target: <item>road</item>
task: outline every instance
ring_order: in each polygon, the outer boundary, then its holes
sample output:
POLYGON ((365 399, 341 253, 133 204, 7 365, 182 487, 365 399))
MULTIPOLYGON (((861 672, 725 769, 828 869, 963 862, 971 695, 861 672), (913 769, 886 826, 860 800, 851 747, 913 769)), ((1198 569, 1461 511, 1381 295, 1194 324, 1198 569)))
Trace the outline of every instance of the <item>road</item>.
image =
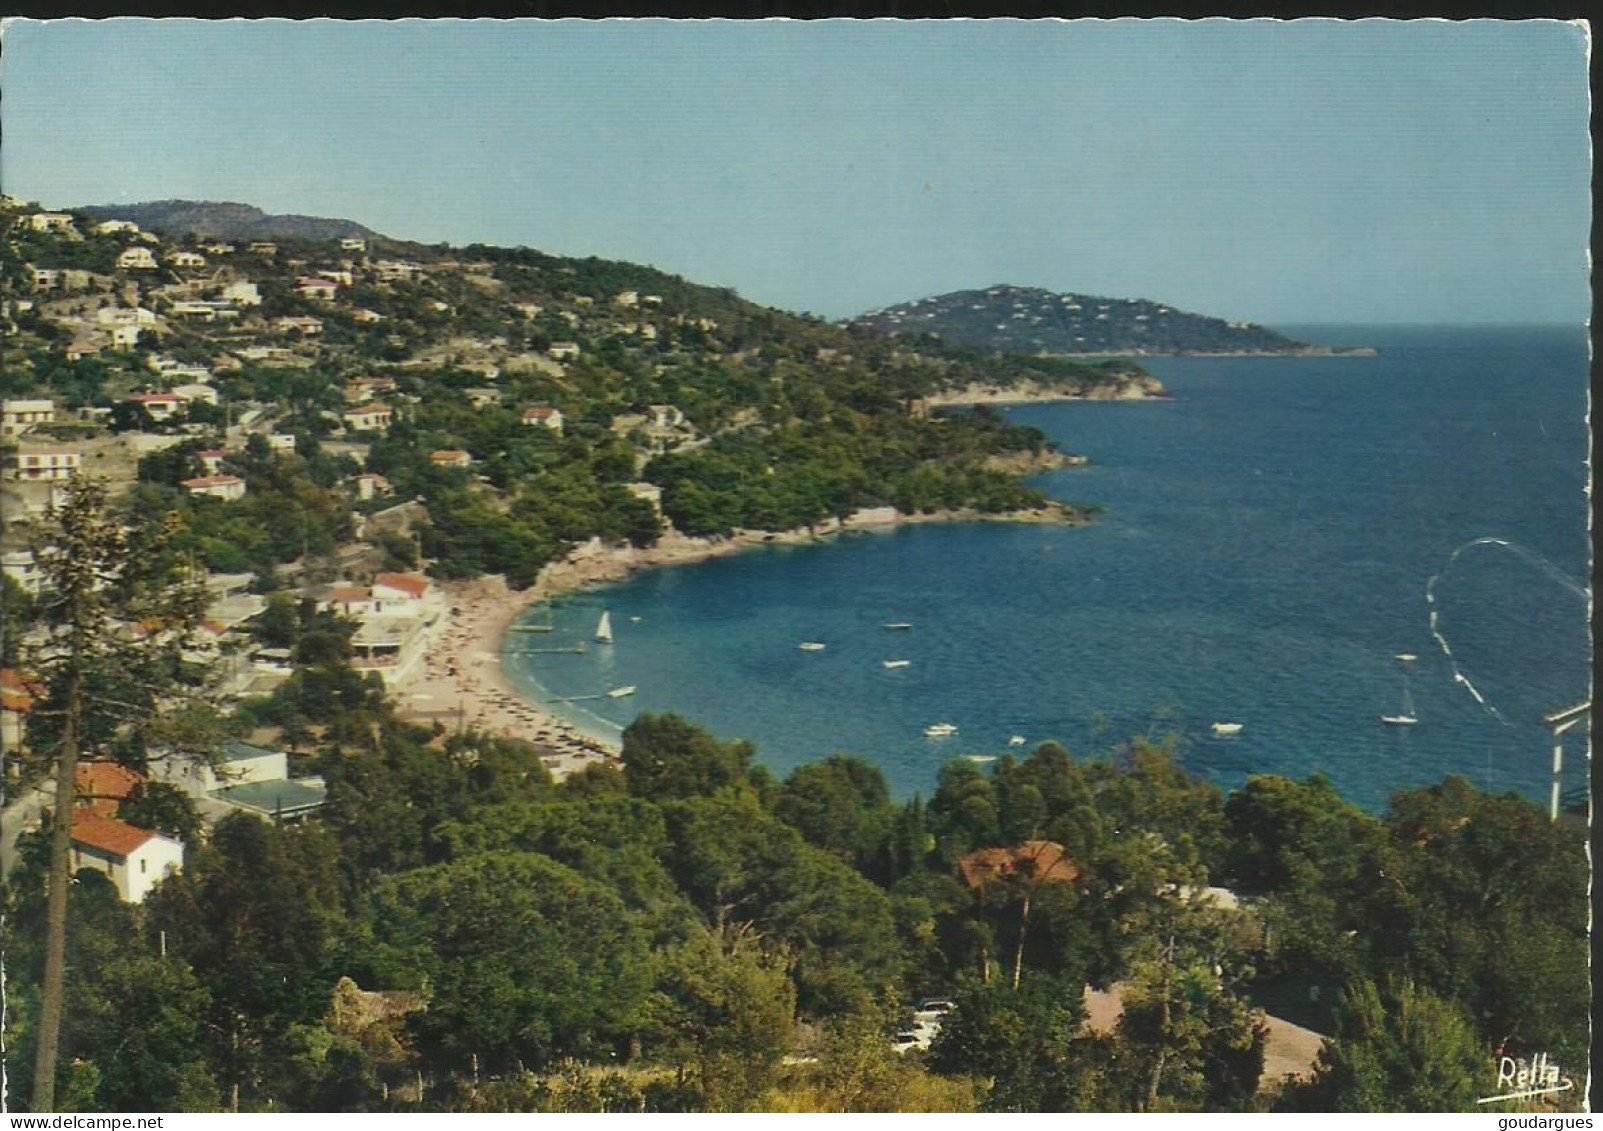
POLYGON ((0 878, 8 877, 16 859, 16 846, 20 834, 35 823, 54 793, 54 782, 48 779, 28 789, 9 803, 0 814, 0 878))

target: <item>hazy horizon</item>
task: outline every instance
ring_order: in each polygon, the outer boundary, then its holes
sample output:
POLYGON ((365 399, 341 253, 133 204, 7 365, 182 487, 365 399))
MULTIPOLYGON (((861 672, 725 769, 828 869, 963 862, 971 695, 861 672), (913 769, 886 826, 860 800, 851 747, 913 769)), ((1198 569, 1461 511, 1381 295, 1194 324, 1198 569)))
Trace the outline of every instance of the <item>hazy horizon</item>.
POLYGON ((3 191, 57 208, 176 199, 249 203, 266 211, 350 219, 398 240, 515 246, 643 263, 777 307, 835 319, 942 293, 1005 284, 1156 301, 1219 318, 1282 325, 1575 325, 1589 317, 1590 150, 1586 29, 1555 21, 661 21, 204 21, 196 20, 14 21, 5 26, 3 191))

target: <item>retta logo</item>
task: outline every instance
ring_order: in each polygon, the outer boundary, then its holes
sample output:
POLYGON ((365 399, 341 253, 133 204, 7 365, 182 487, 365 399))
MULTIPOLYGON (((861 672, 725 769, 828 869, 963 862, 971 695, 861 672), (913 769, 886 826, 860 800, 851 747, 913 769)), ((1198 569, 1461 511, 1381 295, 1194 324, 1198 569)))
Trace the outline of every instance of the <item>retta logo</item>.
POLYGON ((1498 1069, 1498 1093, 1476 1100, 1476 1104, 1486 1104, 1569 1091, 1574 1085, 1573 1080, 1562 1076, 1559 1066, 1549 1060, 1545 1051, 1533 1057, 1530 1061, 1504 1056, 1500 1058, 1498 1069))

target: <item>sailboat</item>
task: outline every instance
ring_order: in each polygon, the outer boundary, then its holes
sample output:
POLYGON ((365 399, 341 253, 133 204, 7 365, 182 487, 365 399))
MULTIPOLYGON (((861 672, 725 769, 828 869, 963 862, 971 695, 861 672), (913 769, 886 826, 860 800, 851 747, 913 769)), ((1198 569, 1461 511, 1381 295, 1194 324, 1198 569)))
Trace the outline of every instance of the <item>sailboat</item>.
POLYGON ((604 611, 601 616, 596 629, 595 638, 598 642, 613 643, 613 637, 609 611, 604 611))
POLYGON ((1414 713, 1414 708, 1410 692, 1405 685, 1403 693, 1401 710, 1399 714, 1379 716, 1382 723, 1395 726, 1409 726, 1416 725, 1418 720, 1414 713))

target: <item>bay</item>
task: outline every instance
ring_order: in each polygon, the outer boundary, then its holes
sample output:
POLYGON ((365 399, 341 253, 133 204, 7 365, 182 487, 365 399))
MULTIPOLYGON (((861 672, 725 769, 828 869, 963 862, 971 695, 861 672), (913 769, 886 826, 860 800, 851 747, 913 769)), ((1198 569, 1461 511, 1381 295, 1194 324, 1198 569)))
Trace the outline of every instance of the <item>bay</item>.
MULTIPOLYGON (((634 684, 635 695, 554 704, 578 724, 613 735, 639 711, 677 711, 725 738, 747 737, 776 774, 844 750, 880 764, 898 796, 930 792, 944 761, 1019 753, 1008 740, 1059 741, 1077 756, 1106 756, 1134 738, 1178 736, 1180 761, 1192 772, 1233 788, 1251 774, 1326 775, 1354 802, 1378 811, 1392 792, 1462 774, 1482 787, 1547 801, 1552 741, 1540 717, 1586 699, 1591 675, 1586 601, 1573 587, 1589 582, 1585 332, 1568 328, 1304 327, 1289 331, 1319 343, 1376 345, 1378 358, 1151 359, 1146 363, 1176 395, 1172 403, 1069 403, 1019 407, 1009 414, 1092 461, 1035 481, 1052 496, 1106 507, 1097 524, 1076 529, 988 524, 913 527, 646 573, 625 584, 557 601, 555 642, 588 638, 603 608, 610 610, 615 642, 575 655, 509 656, 509 675, 523 693, 545 702, 634 684), (1420 723, 1390 728, 1378 720, 1399 710, 1406 690, 1420 723), (1431 634, 1426 586, 1437 573, 1434 609, 1451 658, 1431 634), (924 738, 923 728, 942 721, 959 727, 952 738, 924 738), (1241 722, 1239 736, 1214 738, 1212 722, 1241 722)), ((1563 787, 1572 793, 1586 783, 1585 742, 1572 735, 1563 787)))

